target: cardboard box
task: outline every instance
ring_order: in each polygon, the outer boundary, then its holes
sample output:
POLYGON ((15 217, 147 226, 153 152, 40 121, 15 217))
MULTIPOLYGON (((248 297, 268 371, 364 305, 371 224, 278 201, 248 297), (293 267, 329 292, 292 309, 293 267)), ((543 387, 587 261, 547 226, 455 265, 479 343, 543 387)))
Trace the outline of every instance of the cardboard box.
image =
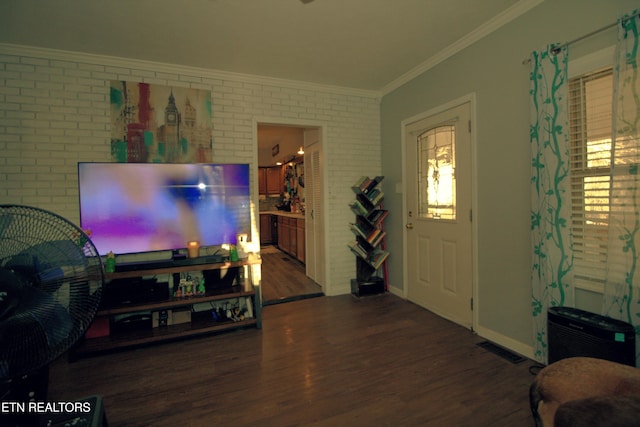
POLYGON ((187 309, 177 309, 173 310, 173 323, 174 325, 183 323, 187 323, 191 322, 191 311, 188 307, 187 309))

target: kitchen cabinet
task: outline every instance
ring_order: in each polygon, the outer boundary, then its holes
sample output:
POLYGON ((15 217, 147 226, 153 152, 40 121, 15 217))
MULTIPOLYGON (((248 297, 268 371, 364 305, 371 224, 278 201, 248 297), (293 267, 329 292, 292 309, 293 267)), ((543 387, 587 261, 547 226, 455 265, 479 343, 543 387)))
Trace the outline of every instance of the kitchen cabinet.
POLYGON ((259 195, 280 195, 284 190, 284 175, 282 167, 278 166, 276 167, 262 167, 258 168, 259 195))
POLYGON ((297 258, 297 232, 296 219, 290 219, 289 226, 290 253, 293 257, 297 258))
POLYGON ((265 213, 260 213, 260 244, 269 244, 278 245, 278 216, 276 215, 265 213))
POLYGON ((296 233, 297 259, 303 263, 305 263, 305 220, 298 218, 296 221, 296 233))
POLYGON ((304 218, 299 218, 283 216, 278 216, 278 245, 279 249, 285 252, 303 263, 305 262, 305 222, 304 218))
POLYGON ((271 241, 273 245, 277 245, 278 243, 278 217, 275 215, 270 215, 271 221, 271 241))
POLYGON ((284 173, 282 167, 272 167, 267 169, 267 184, 266 186, 268 194, 273 194, 280 195, 284 190, 284 173))
POLYGON ((258 168, 258 183, 259 193, 260 195, 267 194, 267 190, 266 183, 267 185, 266 173, 266 169, 268 168, 258 168))
POLYGON ((285 246, 288 246, 288 242, 289 241, 285 242, 284 233, 284 218, 280 216, 277 217, 278 224, 278 228, 277 233, 278 237, 278 241, 277 245, 279 249, 285 251, 285 246))
POLYGON ((278 216, 278 247, 283 251, 290 254, 291 252, 290 222, 290 218, 282 216, 278 216))
POLYGON ((260 244, 269 244, 273 243, 272 229, 271 225, 271 221, 272 215, 268 214, 260 214, 260 244))

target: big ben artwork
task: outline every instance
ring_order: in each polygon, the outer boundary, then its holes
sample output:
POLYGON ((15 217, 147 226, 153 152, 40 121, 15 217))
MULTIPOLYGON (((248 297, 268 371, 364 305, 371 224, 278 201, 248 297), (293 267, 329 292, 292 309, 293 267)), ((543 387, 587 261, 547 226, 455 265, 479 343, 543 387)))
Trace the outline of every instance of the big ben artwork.
POLYGON ((119 81, 111 81, 110 93, 111 117, 111 148, 113 161, 120 162, 204 163, 211 161, 212 121, 211 92, 203 90, 119 81))

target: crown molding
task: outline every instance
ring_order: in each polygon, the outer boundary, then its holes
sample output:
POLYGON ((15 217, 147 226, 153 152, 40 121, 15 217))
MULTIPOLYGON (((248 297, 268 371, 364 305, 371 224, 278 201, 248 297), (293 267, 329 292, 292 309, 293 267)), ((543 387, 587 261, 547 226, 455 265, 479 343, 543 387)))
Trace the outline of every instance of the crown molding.
POLYGON ((383 96, 391 92, 405 84, 459 52, 500 28, 511 21, 524 14, 544 1, 545 0, 520 0, 520 1, 477 28, 417 66, 385 86, 381 90, 383 96))
POLYGON ((255 84, 274 86, 336 94, 369 98, 379 101, 382 95, 380 91, 359 89, 321 84, 262 76, 172 64, 104 55, 54 49, 23 45, 0 43, 0 55, 7 55, 24 56, 73 62, 78 62, 98 65, 137 69, 177 74, 255 84))
POLYGON ((23 56, 92 64, 163 72, 263 85, 268 85, 375 99, 377 103, 385 95, 405 84, 432 68, 542 3, 545 0, 521 0, 515 4, 414 68, 378 90, 367 90, 270 77, 203 68, 193 67, 135 59, 104 55, 4 43, 0 43, 0 54, 23 56))

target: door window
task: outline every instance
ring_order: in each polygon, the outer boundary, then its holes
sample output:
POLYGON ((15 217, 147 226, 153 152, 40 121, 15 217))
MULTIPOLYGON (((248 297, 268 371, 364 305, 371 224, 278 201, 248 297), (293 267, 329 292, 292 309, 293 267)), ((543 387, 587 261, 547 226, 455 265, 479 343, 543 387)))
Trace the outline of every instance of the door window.
POLYGON ((421 218, 455 221, 456 217, 455 130, 455 125, 443 125, 428 130, 422 133, 417 137, 419 189, 418 211, 421 218))

